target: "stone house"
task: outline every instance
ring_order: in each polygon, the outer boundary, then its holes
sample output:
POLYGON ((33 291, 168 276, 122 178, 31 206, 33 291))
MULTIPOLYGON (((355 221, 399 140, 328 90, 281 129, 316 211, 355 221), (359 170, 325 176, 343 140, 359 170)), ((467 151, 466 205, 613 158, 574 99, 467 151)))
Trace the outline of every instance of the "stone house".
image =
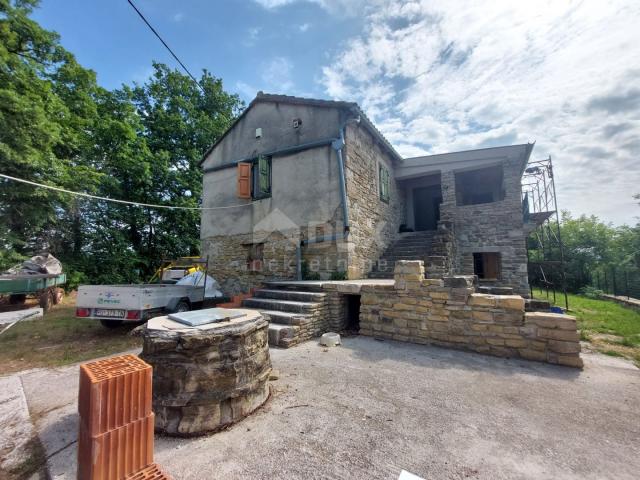
POLYGON ((202 161, 204 176, 203 209, 201 227, 202 253, 209 256, 210 269, 228 295, 246 292, 270 280, 392 278, 395 260, 424 260, 428 277, 450 274, 477 275, 481 285, 511 287, 514 292, 528 297, 526 242, 529 228, 523 219, 521 179, 533 147, 532 143, 402 159, 356 103, 299 98, 259 93, 223 136, 206 153, 202 161))

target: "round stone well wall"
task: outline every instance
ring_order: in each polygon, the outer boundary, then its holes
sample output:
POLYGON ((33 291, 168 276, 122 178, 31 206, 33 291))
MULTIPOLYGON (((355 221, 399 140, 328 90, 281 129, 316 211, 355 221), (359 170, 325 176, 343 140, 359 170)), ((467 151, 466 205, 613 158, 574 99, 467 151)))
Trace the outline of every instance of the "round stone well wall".
POLYGON ((141 358, 153 366, 153 404, 156 431, 178 436, 192 436, 212 432, 242 419, 263 404, 269 396, 268 380, 271 369, 268 341, 268 323, 258 312, 247 310, 233 310, 244 314, 240 317, 196 327, 187 327, 166 317, 158 317, 150 320, 143 334, 144 343, 141 358))

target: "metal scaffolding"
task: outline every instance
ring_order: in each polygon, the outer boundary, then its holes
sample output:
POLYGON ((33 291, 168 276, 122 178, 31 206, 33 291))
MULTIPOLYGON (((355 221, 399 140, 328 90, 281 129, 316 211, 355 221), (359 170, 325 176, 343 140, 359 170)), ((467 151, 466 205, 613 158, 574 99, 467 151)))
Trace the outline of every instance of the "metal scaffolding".
POLYGON ((543 160, 530 160, 525 169, 522 179, 523 211, 525 226, 530 232, 527 242, 528 274, 531 294, 533 298, 533 286, 537 285, 546 290, 548 299, 551 291, 555 303, 557 286, 564 293, 565 307, 569 308, 566 284, 564 250, 561 236, 559 211, 557 203, 553 166, 551 156, 543 160))

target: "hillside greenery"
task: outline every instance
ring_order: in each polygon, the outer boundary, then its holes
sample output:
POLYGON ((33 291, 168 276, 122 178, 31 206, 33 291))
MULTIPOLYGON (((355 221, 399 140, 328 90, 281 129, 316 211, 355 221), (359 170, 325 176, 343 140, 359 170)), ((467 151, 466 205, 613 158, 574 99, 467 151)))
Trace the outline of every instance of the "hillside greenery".
MULTIPOLYGON (((0 0, 0 173, 103 197, 155 204, 195 207, 201 205, 202 175, 198 164, 207 148, 224 132, 243 107, 239 97, 226 92, 220 79, 205 70, 196 84, 187 76, 162 64, 153 63, 153 74, 145 83, 129 85, 110 91, 99 86, 94 72, 80 65, 71 53, 64 49, 57 34, 43 28, 30 17, 39 0, 0 0)), ((0 179, 0 270, 6 269, 24 258, 43 251, 50 252, 62 261, 74 287, 80 282, 135 282, 148 278, 160 259, 199 254, 199 212, 144 208, 97 201, 0 179)))

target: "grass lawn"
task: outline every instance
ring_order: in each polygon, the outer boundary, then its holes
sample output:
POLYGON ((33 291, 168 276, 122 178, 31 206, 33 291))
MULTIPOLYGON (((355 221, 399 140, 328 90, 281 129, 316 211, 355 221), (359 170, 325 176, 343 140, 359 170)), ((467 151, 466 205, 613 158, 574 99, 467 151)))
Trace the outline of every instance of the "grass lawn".
POLYGON ((43 319, 19 322, 0 336, 0 375, 36 367, 52 367, 79 362, 128 350, 141 346, 141 339, 130 336, 129 332, 135 325, 112 329, 105 328, 98 321, 75 318, 75 297, 66 297, 62 303, 52 308, 43 319))
MULTIPOLYGON (((640 368, 640 312, 620 305, 609 300, 593 299, 584 296, 569 294, 569 314, 577 317, 582 340, 589 342, 595 350, 608 355, 624 357, 633 360, 640 368)), ((546 299, 546 293, 540 290, 534 290, 534 298, 546 299)), ((556 303, 564 308, 564 298, 562 294, 556 293, 556 303)))

